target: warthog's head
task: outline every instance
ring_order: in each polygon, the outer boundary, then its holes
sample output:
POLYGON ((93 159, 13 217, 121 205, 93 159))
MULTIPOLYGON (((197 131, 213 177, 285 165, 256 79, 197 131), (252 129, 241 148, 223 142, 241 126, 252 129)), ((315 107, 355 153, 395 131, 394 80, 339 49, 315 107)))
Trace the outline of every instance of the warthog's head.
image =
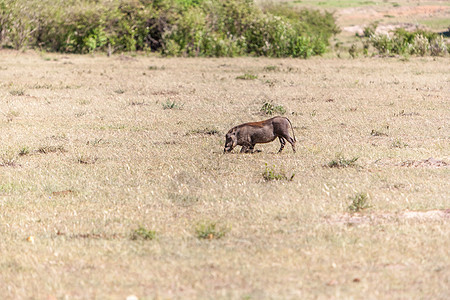
POLYGON ((224 153, 231 152, 233 149, 237 144, 236 130, 237 129, 233 128, 226 134, 226 140, 225 142, 224 153))

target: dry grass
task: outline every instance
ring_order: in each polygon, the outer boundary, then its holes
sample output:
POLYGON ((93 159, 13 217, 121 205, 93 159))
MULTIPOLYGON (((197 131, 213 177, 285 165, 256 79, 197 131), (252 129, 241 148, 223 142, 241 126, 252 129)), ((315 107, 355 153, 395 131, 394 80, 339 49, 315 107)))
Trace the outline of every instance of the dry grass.
POLYGON ((406 218, 403 212, 448 209, 450 205, 449 144, 449 58, 373 59, 316 59, 307 60, 251 58, 223 59, 165 59, 139 56, 129 59, 114 57, 45 54, 52 60, 46 60, 34 52, 21 53, 2 51, 0 57, 0 237, 0 294, 3 299, 37 298, 80 299, 122 299, 134 294, 141 299, 166 298, 282 299, 335 298, 443 299, 449 296, 450 260, 450 231, 448 214, 438 214, 433 218, 406 218), (262 151, 255 154, 223 154, 224 134, 235 124, 263 119, 260 109, 266 101, 282 105, 293 124, 298 142, 296 155, 289 146, 277 156, 278 142, 256 146, 262 151), (329 222, 348 215, 352 197, 359 193, 368 194, 368 208, 361 213, 374 222, 329 222), (357 167, 330 168, 326 165, 338 155, 350 159, 358 156, 357 167), (264 180, 263 175, 267 166, 288 176, 295 174, 292 180, 264 180), (199 238, 199 224, 218 224, 212 236, 208 230, 205 239, 199 238), (238 76, 247 73, 257 75, 255 80, 237 80, 238 76), (152 234, 152 238, 131 238, 136 231, 152 234), (165 103, 177 103, 177 109, 164 107, 165 103), (23 90, 23 95, 11 94, 11 90, 23 90), (438 161, 442 164, 407 163, 438 161))

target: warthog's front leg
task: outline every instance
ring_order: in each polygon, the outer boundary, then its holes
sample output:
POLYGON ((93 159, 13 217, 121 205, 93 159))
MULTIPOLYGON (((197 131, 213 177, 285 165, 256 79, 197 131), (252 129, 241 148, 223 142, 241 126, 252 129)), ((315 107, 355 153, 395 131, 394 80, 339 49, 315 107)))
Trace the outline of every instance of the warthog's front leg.
POLYGON ((243 145, 240 152, 243 153, 252 153, 254 152, 254 148, 255 144, 248 143, 248 144, 243 145))

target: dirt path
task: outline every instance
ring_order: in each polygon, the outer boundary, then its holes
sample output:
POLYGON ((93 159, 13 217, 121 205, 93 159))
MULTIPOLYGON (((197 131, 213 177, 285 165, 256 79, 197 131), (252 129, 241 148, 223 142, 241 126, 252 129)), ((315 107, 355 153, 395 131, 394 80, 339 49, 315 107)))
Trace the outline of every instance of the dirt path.
MULTIPOLYGON (((450 6, 438 5, 426 5, 422 6, 416 6, 380 7, 376 6, 345 8, 336 12, 337 20, 343 31, 343 33, 358 34, 362 35, 364 27, 374 22, 380 23, 377 29, 377 33, 386 33, 397 28, 402 27, 408 30, 415 30, 421 28, 425 28, 426 26, 419 24, 423 21, 434 19, 448 19, 448 25, 450 25, 450 6)), ((439 28, 438 31, 446 30, 444 28, 439 28)))

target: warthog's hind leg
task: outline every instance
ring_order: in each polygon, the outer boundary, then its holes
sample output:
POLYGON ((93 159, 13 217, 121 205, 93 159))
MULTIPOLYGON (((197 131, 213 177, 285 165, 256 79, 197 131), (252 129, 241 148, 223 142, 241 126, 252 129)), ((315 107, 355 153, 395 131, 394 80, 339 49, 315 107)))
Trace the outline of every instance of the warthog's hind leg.
MULTIPOLYGON (((288 135, 283 135, 282 137, 278 137, 280 138, 280 143, 282 138, 286 139, 291 145, 294 153, 296 152, 295 145, 296 141, 291 137, 288 135)), ((282 150, 284 146, 283 141, 282 143, 282 147, 281 147, 279 152, 281 152, 281 150, 282 150)))
POLYGON ((289 138, 291 139, 287 141, 291 142, 290 143, 292 147, 294 154, 296 151, 295 145, 296 141, 292 138, 289 138))
POLYGON ((281 144, 280 148, 278 152, 278 153, 282 152, 283 148, 284 149, 286 142, 286 141, 283 137, 279 136, 279 140, 281 144))

